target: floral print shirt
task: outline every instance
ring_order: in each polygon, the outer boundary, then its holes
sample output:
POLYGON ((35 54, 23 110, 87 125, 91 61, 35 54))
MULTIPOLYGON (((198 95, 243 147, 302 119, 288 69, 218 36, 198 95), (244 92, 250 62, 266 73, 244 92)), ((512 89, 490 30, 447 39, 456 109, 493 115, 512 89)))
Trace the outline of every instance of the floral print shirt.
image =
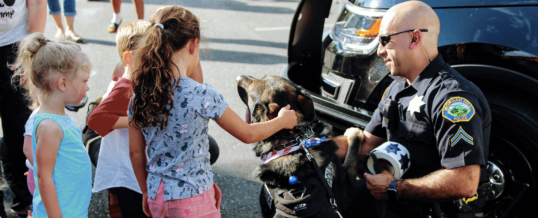
MULTIPOLYGON (((209 119, 218 120, 228 106, 222 95, 209 84, 201 84, 187 77, 180 77, 180 81, 176 89, 173 93, 174 106, 171 110, 166 127, 146 127, 141 130, 146 141, 146 153, 148 157, 148 162, 146 168, 148 172, 147 184, 148 196, 154 200, 161 181, 163 181, 165 201, 192 197, 204 193, 213 186, 213 175, 209 159, 208 125, 209 119)), ((129 106, 128 117, 132 118, 131 102, 129 106)))

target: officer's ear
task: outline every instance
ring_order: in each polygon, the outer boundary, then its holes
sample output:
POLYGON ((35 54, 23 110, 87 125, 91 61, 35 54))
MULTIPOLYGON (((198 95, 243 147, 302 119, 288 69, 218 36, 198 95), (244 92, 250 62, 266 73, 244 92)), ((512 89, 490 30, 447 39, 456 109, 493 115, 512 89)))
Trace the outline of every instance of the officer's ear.
POLYGON ((412 32, 411 31, 410 38, 410 43, 409 48, 412 49, 413 49, 419 46, 419 45, 422 40, 422 32, 420 30, 416 30, 412 32))

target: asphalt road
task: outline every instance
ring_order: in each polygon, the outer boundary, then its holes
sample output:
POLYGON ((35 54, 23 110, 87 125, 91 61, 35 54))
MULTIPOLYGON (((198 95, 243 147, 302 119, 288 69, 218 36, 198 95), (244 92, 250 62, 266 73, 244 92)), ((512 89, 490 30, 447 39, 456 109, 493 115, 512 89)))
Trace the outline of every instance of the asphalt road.
MULTIPOLYGON (((245 74, 260 78, 266 75, 277 75, 287 62, 287 45, 291 20, 300 0, 237 0, 233 1, 213 0, 145 0, 145 20, 148 20, 152 12, 160 6, 170 4, 179 5, 187 8, 201 19, 202 33, 204 40, 202 45, 201 60, 205 83, 209 83, 223 94, 231 109, 243 117, 245 113, 245 107, 238 97, 235 80, 238 75, 245 74)), ((219 127, 215 122, 211 122, 209 132, 218 142, 220 149, 220 155, 217 162, 213 165, 214 179, 223 192, 221 211, 223 217, 260 217, 258 198, 261 182, 252 176, 252 172, 261 161, 255 156, 251 145, 242 143, 219 127)), ((76 0, 77 14, 75 20, 75 29, 87 42, 80 46, 89 56, 96 74, 89 81, 90 90, 88 94, 90 100, 96 99, 105 93, 115 65, 120 61, 115 45, 115 34, 111 34, 106 31, 113 12, 109 1, 96 1, 76 0)), ((89 217, 96 218, 108 217, 106 193, 102 192, 93 195, 89 217)), ((122 8, 123 22, 135 20, 136 16, 132 2, 123 0, 122 8)), ((332 7, 330 16, 327 20, 326 30, 330 29, 338 14, 340 1, 335 1, 332 7)), ((52 17, 48 16, 45 33, 47 37, 53 38, 56 30, 52 17)), ((86 107, 77 113, 70 114, 78 124, 82 124, 86 114, 86 107)))

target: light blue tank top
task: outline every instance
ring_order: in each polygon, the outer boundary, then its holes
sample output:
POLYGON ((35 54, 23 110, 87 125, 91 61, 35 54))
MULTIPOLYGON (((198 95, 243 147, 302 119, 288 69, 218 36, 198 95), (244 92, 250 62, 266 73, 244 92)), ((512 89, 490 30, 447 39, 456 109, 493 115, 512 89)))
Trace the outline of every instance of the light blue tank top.
MULTIPOLYGON (((36 131, 40 122, 46 119, 52 120, 60 126, 63 132, 63 137, 59 148, 53 173, 53 179, 56 189, 59 205, 64 218, 83 218, 88 217, 88 208, 90 203, 91 195, 92 171, 90 158, 82 142, 82 138, 81 132, 72 118, 65 116, 44 113, 35 115, 32 142, 34 160, 36 160, 36 131)), ((33 198, 33 218, 43 218, 48 217, 40 195, 39 182, 37 176, 39 165, 34 164, 34 177, 36 186, 33 198)))

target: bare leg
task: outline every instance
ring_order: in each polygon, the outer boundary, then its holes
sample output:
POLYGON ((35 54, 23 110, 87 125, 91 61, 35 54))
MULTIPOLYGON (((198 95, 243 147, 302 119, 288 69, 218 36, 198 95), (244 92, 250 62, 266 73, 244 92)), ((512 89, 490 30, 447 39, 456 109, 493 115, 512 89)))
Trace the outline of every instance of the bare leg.
POLYGON ((111 20, 111 24, 107 27, 107 29, 109 33, 115 33, 117 30, 119 26, 122 21, 121 10, 121 6, 122 0, 113 0, 109 1, 111 2, 113 10, 113 16, 111 20))
POLYGON ((64 28, 62 23, 61 14, 60 12, 59 14, 53 15, 54 20, 56 24, 57 29, 57 33, 56 33, 55 37, 60 39, 65 38, 64 33, 64 28))
POLYGON ((113 0, 111 1, 110 1, 112 5, 113 11, 116 15, 117 14, 121 12, 121 6, 122 0, 113 0))
POLYGON ((144 19, 144 1, 142 0, 133 0, 133 3, 135 7, 137 15, 137 18, 140 20, 144 19))
POLYGON ((66 33, 65 34, 67 38, 69 38, 77 43, 82 42, 82 37, 81 37, 75 33, 73 25, 74 25, 74 16, 65 16, 65 18, 67 25, 66 33))

